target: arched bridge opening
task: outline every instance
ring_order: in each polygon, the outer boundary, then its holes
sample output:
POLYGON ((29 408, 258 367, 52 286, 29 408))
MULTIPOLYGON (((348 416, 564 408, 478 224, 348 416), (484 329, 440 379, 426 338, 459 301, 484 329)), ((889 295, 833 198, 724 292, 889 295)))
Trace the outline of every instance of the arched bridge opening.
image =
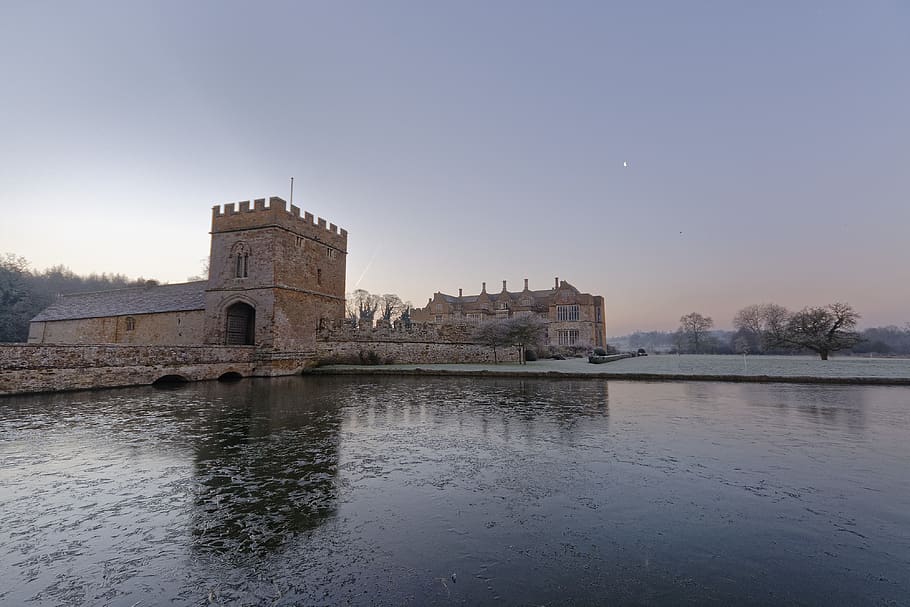
POLYGON ((230 371, 222 374, 216 379, 221 382, 233 382, 241 380, 244 377, 239 373, 234 371, 230 371))
POLYGON ((158 378, 151 384, 154 386, 166 387, 179 385, 189 382, 188 378, 177 374, 169 374, 158 378))

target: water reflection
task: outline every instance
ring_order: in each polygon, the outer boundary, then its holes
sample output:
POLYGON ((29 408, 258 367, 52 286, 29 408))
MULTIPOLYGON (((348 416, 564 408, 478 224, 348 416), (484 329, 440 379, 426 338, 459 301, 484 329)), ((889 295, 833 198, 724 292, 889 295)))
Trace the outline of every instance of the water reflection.
POLYGON ((203 551, 253 553, 274 550, 296 534, 315 527, 335 512, 337 496, 338 445, 341 416, 337 403, 326 397, 325 386, 311 385, 305 390, 288 389, 285 382, 254 381, 242 382, 230 390, 231 403, 215 408, 201 420, 194 454, 195 492, 193 503, 193 548, 203 551))
POLYGON ((777 414, 796 413, 806 420, 814 424, 842 427, 854 433, 861 433, 866 427, 866 398, 871 391, 860 386, 836 385, 831 386, 771 384, 763 391, 757 391, 740 384, 737 395, 754 407, 772 407, 777 410, 777 414))

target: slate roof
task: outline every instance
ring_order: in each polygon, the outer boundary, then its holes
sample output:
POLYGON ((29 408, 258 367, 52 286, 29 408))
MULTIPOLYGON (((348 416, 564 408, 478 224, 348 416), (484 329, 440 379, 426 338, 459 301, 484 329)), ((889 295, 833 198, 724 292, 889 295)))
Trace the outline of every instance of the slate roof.
POLYGON ((52 321, 182 311, 203 310, 205 306, 205 292, 207 280, 176 284, 135 287, 106 291, 65 295, 33 318, 32 322, 52 321))

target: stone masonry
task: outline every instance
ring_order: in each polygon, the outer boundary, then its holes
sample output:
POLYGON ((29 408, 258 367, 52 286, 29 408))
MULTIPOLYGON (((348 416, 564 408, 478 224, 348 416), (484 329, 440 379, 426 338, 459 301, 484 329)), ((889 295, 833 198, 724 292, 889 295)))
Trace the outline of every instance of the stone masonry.
POLYGON ((372 353, 379 363, 418 363, 422 364, 443 363, 472 363, 519 362, 519 352, 517 347, 498 348, 495 354, 491 347, 473 342, 471 335, 475 327, 468 325, 435 325, 423 323, 415 324, 407 328, 399 326, 395 327, 384 326, 355 328, 346 323, 335 322, 323 327, 317 334, 316 349, 317 359, 322 363, 340 362, 344 363, 366 361, 372 353))

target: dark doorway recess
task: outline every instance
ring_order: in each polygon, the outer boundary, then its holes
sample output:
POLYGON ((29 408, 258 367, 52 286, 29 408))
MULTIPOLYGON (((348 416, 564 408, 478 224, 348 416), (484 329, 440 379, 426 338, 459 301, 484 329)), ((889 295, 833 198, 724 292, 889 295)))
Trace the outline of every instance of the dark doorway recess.
POLYGON ((242 302, 238 302, 228 307, 226 317, 226 345, 254 345, 255 318, 255 309, 251 306, 242 302))

